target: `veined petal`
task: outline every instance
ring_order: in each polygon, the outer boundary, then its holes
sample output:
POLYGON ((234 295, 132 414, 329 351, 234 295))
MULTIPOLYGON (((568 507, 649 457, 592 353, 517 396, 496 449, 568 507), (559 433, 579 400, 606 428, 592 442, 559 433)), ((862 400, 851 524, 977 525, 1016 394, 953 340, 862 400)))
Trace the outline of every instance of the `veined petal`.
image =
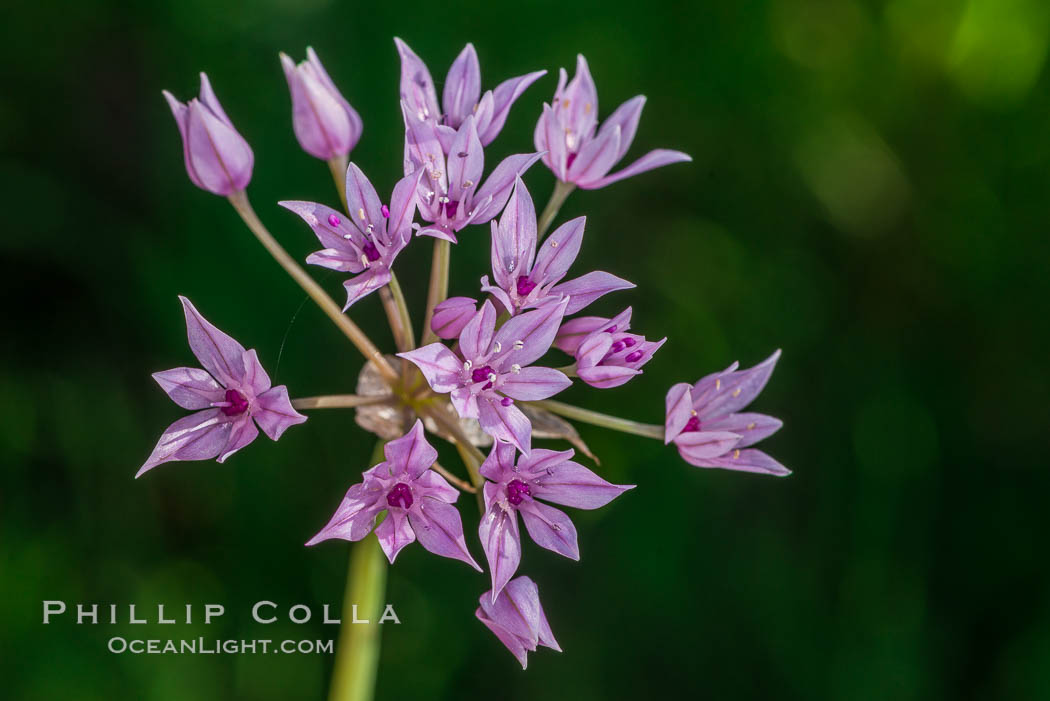
POLYGON ((541 357, 547 352, 559 329, 569 300, 563 300, 561 302, 545 305, 537 309, 516 315, 509 320, 496 332, 493 347, 499 342, 501 351, 492 361, 494 367, 501 372, 509 371, 514 364, 526 367, 541 357))
POLYGON ((440 343, 434 343, 414 350, 398 354, 398 356, 407 359, 417 366, 423 374, 431 388, 437 392, 442 393, 450 392, 460 386, 460 376, 463 362, 445 346, 440 343))
POLYGON ((611 130, 585 143, 568 169, 568 181, 578 183, 591 182, 604 176, 616 162, 620 153, 621 135, 620 128, 617 126, 611 130))
POLYGON ((307 61, 314 69, 321 83, 327 87, 330 92, 342 106, 346 113, 351 125, 351 139, 349 145, 350 151, 356 146, 363 130, 363 124, 359 115, 341 93, 327 72, 313 48, 306 47, 307 61))
POLYGON ((593 271, 575 279, 557 284, 550 290, 550 294, 568 296, 569 300, 565 314, 573 314, 581 310, 597 299, 610 292, 633 288, 635 284, 603 271, 593 271))
POLYGON ((715 458, 723 455, 734 448, 741 438, 739 434, 723 431, 689 431, 681 433, 673 440, 684 459, 695 464, 696 460, 715 458))
POLYGON ((431 469, 427 469, 413 481, 413 488, 420 492, 423 496, 449 504, 455 503, 458 499, 460 492, 454 487, 440 474, 431 469))
POLYGON ((503 209, 509 197, 516 178, 521 176, 541 155, 537 153, 531 154, 517 154, 509 156, 498 164, 475 194, 472 200, 477 209, 470 221, 475 224, 482 224, 488 222, 503 209))
MULTIPOLYGON (((508 475, 513 473, 515 460, 517 453, 516 449, 512 444, 504 442, 494 442, 489 454, 480 467, 479 471, 481 475, 494 482, 502 482, 508 475)), ((536 451, 545 454, 552 451, 536 451)))
POLYGON ((401 61, 401 73, 400 90, 401 98, 420 120, 427 119, 438 120, 441 115, 432 78, 424 62, 399 38, 395 37, 395 42, 401 61))
POLYGON ((211 85, 210 80, 204 72, 199 73, 200 81, 200 86, 199 99, 213 114, 223 122, 232 128, 233 124, 222 107, 211 85))
POLYGON ((461 387, 452 391, 450 395, 450 399, 453 406, 458 415, 462 418, 467 418, 478 419, 478 407, 477 396, 467 387, 461 387))
POLYGON ((522 401, 531 401, 549 398, 571 386, 572 382, 566 375, 555 369, 543 367, 534 366, 522 368, 519 372, 503 375, 498 390, 514 399, 522 401))
MULTIPOLYGON (((564 322, 558 332, 553 345, 569 355, 576 355, 577 351, 583 340, 591 334, 600 330, 608 331, 606 326, 611 324, 611 320, 607 318, 594 316, 588 316, 577 318, 564 322)), ((624 330, 619 328, 616 330, 624 330)))
POLYGON ((188 146, 187 134, 188 109, 187 105, 179 101, 168 91, 164 90, 162 93, 170 108, 179 130, 181 139, 183 144, 184 162, 187 173, 192 183, 200 188, 205 189, 204 185, 197 176, 193 168, 190 158, 190 154, 188 146))
POLYGON ((327 248, 312 253, 307 257, 306 263, 342 272, 353 273, 359 273, 365 268, 361 261, 361 254, 355 254, 341 250, 327 248))
POLYGON ((181 367, 165 371, 153 373, 152 377, 176 404, 183 408, 193 410, 208 408, 215 402, 223 401, 224 390, 209 373, 202 369, 196 368, 181 367))
POLYGON ((392 565, 400 550, 416 540, 416 535, 409 521, 407 514, 399 509, 389 509, 385 519, 374 529, 380 545, 392 565))
POLYGON ((203 187, 213 193, 226 196, 245 187, 250 180, 253 166, 253 154, 249 145, 233 127, 219 118, 197 100, 191 100, 188 105, 188 112, 186 126, 189 157, 192 168, 203 187))
POLYGON ((772 475, 781 477, 791 474, 790 470, 762 451, 755 449, 745 449, 743 450, 735 450, 728 454, 719 457, 693 460, 683 452, 682 456, 686 461, 698 467, 711 468, 718 468, 772 475))
POLYGON ((518 97, 534 82, 546 74, 545 69, 506 80, 496 87, 493 93, 493 114, 483 130, 479 119, 479 127, 481 143, 485 146, 489 145, 496 137, 504 126, 511 107, 518 97))
POLYGON ((147 460, 135 475, 136 479, 159 464, 170 461, 205 460, 216 458, 227 444, 231 429, 231 422, 224 417, 219 409, 206 409, 182 418, 171 424, 164 432, 147 460))
POLYGON ((393 243, 399 239, 406 240, 411 236, 411 225, 414 218, 417 205, 418 189, 419 184, 426 171, 422 168, 401 179, 395 186, 391 196, 388 219, 386 219, 384 229, 388 243, 393 243))
POLYGON ((592 334, 582 341, 578 347, 575 355, 579 369, 586 369, 595 367, 609 354, 613 341, 612 334, 603 332, 592 334))
POLYGON ((614 163, 619 161, 626 153, 634 139, 642 111, 646 101, 645 96, 639 95, 623 103, 607 118, 603 121, 598 131, 597 138, 601 139, 603 135, 611 132, 617 127, 621 128, 620 145, 614 163))
POLYGON ((665 445, 669 443, 679 435, 692 417, 693 403, 691 392, 691 386, 687 383, 678 383, 670 388, 665 399, 666 412, 665 427, 665 445))
POLYGON ((474 46, 469 42, 450 67, 444 87, 442 103, 448 123, 456 129, 471 114, 480 97, 481 87, 480 65, 474 46))
POLYGON ((542 244, 536 257, 536 262, 532 269, 530 276, 532 280, 540 284, 545 284, 560 281, 565 275, 577 256, 581 247, 586 221, 586 217, 581 216, 564 223, 553 232, 542 244))
MULTIPOLYGON (((531 650, 525 647, 523 640, 494 621, 485 613, 483 607, 478 607, 474 614, 498 639, 514 656, 521 665, 523 670, 527 669, 527 652, 531 650)), ((485 592, 482 596, 483 600, 489 600, 489 592, 485 592)))
POLYGON ((763 389, 768 381, 780 356, 780 350, 777 350, 766 360, 751 368, 723 374, 719 377, 719 381, 702 393, 694 393, 694 400, 700 421, 720 417, 737 411, 749 405, 763 389))
POLYGON ((362 298, 388 284, 391 278, 390 270, 384 265, 373 265, 364 272, 343 282, 343 285, 347 292, 347 301, 343 309, 344 313, 351 306, 362 298))
POLYGON ((417 419, 410 431, 400 438, 391 441, 384 446, 384 454, 386 459, 392 466, 391 475, 407 475, 413 480, 417 478, 435 462, 438 456, 437 452, 428 442, 425 437, 422 422, 417 419))
POLYGON ((256 425, 248 416, 244 416, 231 424, 230 433, 227 443, 222 450, 217 458, 218 463, 222 463, 235 453, 252 442, 258 437, 259 431, 256 425))
POLYGON ((736 413, 713 420, 703 422, 703 430, 728 431, 738 434, 742 437, 735 447, 743 448, 754 444, 778 431, 782 426, 782 422, 778 418, 757 413, 736 413))
POLYGON ((255 349, 249 349, 243 355, 243 362, 245 369, 245 374, 242 380, 242 385, 250 387, 253 395, 259 395, 265 392, 271 388, 271 381, 269 375, 262 366, 255 349))
POLYGON ((218 329, 204 318, 187 298, 179 296, 184 309, 189 346, 206 371, 212 374, 221 384, 227 387, 240 382, 245 372, 243 361, 244 347, 234 339, 218 329))
MULTIPOLYGON (((449 150, 446 160, 448 170, 449 196, 451 200, 459 202, 461 207, 468 207, 479 184, 484 167, 483 149, 477 134, 474 115, 468 115, 458 130, 449 150)), ((457 217, 467 213, 457 211, 457 217)))
POLYGON ((490 301, 486 300, 470 321, 464 327, 459 337, 460 349, 464 357, 469 360, 478 358, 488 353, 493 337, 497 315, 494 307, 490 301))
POLYGON ((361 246, 365 243, 364 237, 348 220, 346 215, 322 204, 305 201, 282 201, 277 204, 299 215, 309 226, 326 250, 311 255, 312 261, 308 258, 308 262, 339 270, 356 273, 364 269, 360 259, 362 254, 361 246))
POLYGON ((286 386, 280 385, 267 390, 256 397, 257 406, 253 413, 254 419, 269 438, 277 441, 290 426, 305 422, 307 417, 297 412, 291 403, 286 386))
POLYGON ((580 556, 577 539, 577 532, 571 520, 564 512, 535 500, 527 499, 518 507, 530 537, 537 545, 574 560, 579 560, 580 556))
POLYGON ((382 494, 374 481, 368 485, 360 483, 350 487, 328 524, 316 535, 307 542, 307 547, 329 539, 337 538, 349 541, 359 541, 372 531, 377 514, 387 507, 381 502, 382 494))
POLYGON ((466 545, 462 522, 458 510, 450 504, 425 496, 417 506, 409 510, 408 517, 419 543, 428 551, 437 555, 462 561, 481 571, 480 567, 472 557, 466 545))
POLYGON ((634 176, 643 172, 674 163, 693 161, 690 155, 681 152, 663 149, 658 149, 650 152, 640 158, 626 168, 593 181, 576 183, 583 189, 598 189, 625 178, 634 176))
POLYGON ((623 385, 633 377, 642 373, 643 371, 624 366, 612 365, 599 365, 594 367, 580 368, 577 372, 579 378, 588 385, 600 389, 609 389, 623 385))
POLYGON ((491 261, 494 280, 504 289, 512 289, 519 276, 529 274, 535 257, 537 238, 537 225, 535 207, 531 197, 520 177, 516 177, 514 188, 498 224, 493 223, 492 233, 491 261))
POLYGON ((532 480, 532 497, 546 501, 581 509, 594 509, 604 506, 627 490, 632 489, 636 485, 617 485, 609 483, 590 470, 572 461, 565 461, 540 474, 532 480))
POLYGON ((505 509, 498 501, 499 486, 488 481, 484 487, 485 501, 487 505, 486 513, 482 516, 479 527, 479 537, 488 562, 492 584, 491 600, 495 600, 517 570, 521 557, 521 547, 516 512, 511 508, 505 509))
POLYGON ((513 404, 505 406, 498 399, 482 396, 478 398, 478 417, 481 428, 496 440, 512 443, 524 454, 528 455, 531 449, 531 421, 513 404))
POLYGON ((348 211, 355 226, 365 237, 371 239, 379 232, 385 230, 385 220, 381 212, 382 204, 374 187, 358 166, 351 162, 346 172, 345 189, 348 211))
POLYGON ((421 196, 419 200, 420 209, 425 212, 431 211, 426 208, 437 202, 437 198, 429 199, 422 197, 422 189, 444 193, 448 191, 448 183, 442 144, 439 138, 437 126, 431 120, 422 120, 402 101, 402 112, 406 127, 406 136, 404 174, 407 175, 416 171, 421 167, 427 169, 427 174, 420 183, 421 196))
POLYGON ((471 298, 463 297, 450 297, 435 306, 430 328, 441 339, 457 339, 465 326, 474 316, 477 310, 477 301, 471 298))
POLYGON ((352 128, 349 116, 343 105, 321 80, 314 67, 307 62, 298 68, 290 57, 282 52, 280 58, 292 99, 293 129, 300 144, 307 153, 321 159, 327 159, 347 154, 351 148, 352 128))

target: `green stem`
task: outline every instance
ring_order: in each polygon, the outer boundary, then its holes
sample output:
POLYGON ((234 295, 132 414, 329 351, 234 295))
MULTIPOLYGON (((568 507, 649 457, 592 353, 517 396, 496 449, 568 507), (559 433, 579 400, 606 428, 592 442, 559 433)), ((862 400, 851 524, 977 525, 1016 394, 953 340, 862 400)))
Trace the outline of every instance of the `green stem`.
MULTIPOLYGON (((374 533, 352 546, 343 604, 340 633, 337 645, 328 701, 370 701, 374 698, 376 677, 380 653, 381 631, 378 621, 383 611, 387 566, 387 562, 374 533), (354 623, 355 620, 369 623, 354 623)), ((381 460, 384 441, 380 440, 373 454, 373 464, 381 460)))
POLYGON ((291 399, 292 406, 297 409, 346 408, 351 408, 396 402, 390 395, 366 396, 347 394, 345 395, 328 395, 291 399))
POLYGON ((543 409, 565 417, 598 426, 636 435, 662 440, 664 436, 664 427, 659 425, 641 423, 585 409, 553 400, 527 401, 528 405, 543 409))
POLYGON ((348 208, 345 190, 346 175, 348 167, 348 156, 338 156, 327 161, 331 173, 338 193, 345 212, 348 208))
POLYGON ((388 286, 392 294, 398 313, 401 325, 404 331, 404 339, 407 347, 403 350, 410 350, 415 348, 415 338, 410 316, 406 301, 401 287, 395 274, 391 270, 391 279, 388 286))
POLYGON ((567 198, 573 191, 576 187, 575 184, 564 182, 560 180, 556 180, 551 196, 540 217, 538 228, 538 240, 542 241, 562 206, 567 198))
POLYGON ((448 295, 449 265, 450 255, 450 242, 442 239, 435 239, 430 280, 428 292, 427 304, 422 333, 422 344, 425 345, 437 340, 437 336, 431 329, 431 323, 435 306, 446 299, 448 295))
POLYGON ((398 374, 366 334, 342 312, 340 308, 314 279, 305 272, 268 231, 256 214, 249 201, 245 191, 238 191, 227 197, 235 209, 258 240, 282 267, 304 290, 368 360, 372 361, 385 381, 392 386, 398 381, 398 374))

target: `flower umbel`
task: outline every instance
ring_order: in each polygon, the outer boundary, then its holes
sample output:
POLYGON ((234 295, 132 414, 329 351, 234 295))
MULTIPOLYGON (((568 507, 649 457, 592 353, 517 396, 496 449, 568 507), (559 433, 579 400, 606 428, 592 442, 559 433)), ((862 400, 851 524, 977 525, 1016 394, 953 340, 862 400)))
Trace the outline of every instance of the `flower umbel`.
POLYGON ((182 138, 185 166, 190 180, 197 186, 214 194, 226 196, 246 188, 251 179, 254 161, 253 153, 249 145, 236 130, 220 104, 206 75, 202 72, 200 76, 201 84, 200 97, 192 99, 186 104, 180 102, 166 89, 163 94, 170 107, 182 138))
POLYGON ((586 59, 578 54, 576 73, 572 81, 567 83, 567 72, 560 68, 558 85, 551 105, 545 104, 533 134, 536 150, 544 152, 543 161, 560 181, 577 185, 585 189, 597 189, 631 176, 672 163, 692 160, 690 156, 682 152, 663 149, 652 150, 622 170, 609 174, 612 167, 623 158, 633 141, 645 101, 645 96, 637 96, 619 106, 598 128, 598 96, 586 59))
POLYGON ((422 422, 417 420, 408 434, 387 444, 384 448, 385 461, 364 472, 362 482, 351 487, 330 521, 307 545, 313 545, 332 538, 354 541, 360 540, 373 530, 377 516, 385 511, 387 516, 375 529, 378 540, 391 564, 403 547, 417 540, 427 550, 437 555, 463 561, 481 571, 467 549, 459 512, 453 505, 460 494, 444 477, 430 469, 437 457, 437 452, 425 439, 422 422))
POLYGON ((183 367, 156 373, 152 376, 174 402, 184 408, 198 411, 177 421, 166 429, 149 457, 137 473, 138 477, 161 463, 173 461, 217 459, 220 463, 255 439, 260 428, 274 441, 289 427, 307 420, 291 406, 286 386, 271 387, 270 378, 260 364, 255 350, 246 350, 238 342, 209 323, 185 297, 180 297, 184 310, 190 348, 204 369, 183 367))
POLYGON ((488 480, 484 487, 486 510, 479 527, 479 535, 488 560, 492 583, 492 599, 498 596, 518 568, 522 556, 517 518, 519 512, 532 540, 542 547, 575 560, 580 559, 576 528, 565 513, 544 503, 549 502, 582 509, 595 509, 605 505, 635 485, 614 485, 604 480, 590 470, 572 461, 575 452, 571 449, 563 452, 539 449, 515 462, 516 452, 511 444, 497 442, 481 468, 481 474, 488 480))
POLYGON ((790 474, 790 470, 762 451, 748 447, 773 434, 782 426, 782 422, 774 417, 755 413, 736 413, 751 403, 764 388, 780 355, 779 349, 763 362, 747 370, 737 370, 738 364, 734 363, 724 371, 706 376, 693 385, 682 383, 674 385, 666 396, 665 443, 674 442, 684 460, 697 467, 718 468, 783 476, 790 474))
POLYGON ((523 669, 527 669, 527 653, 536 651, 539 645, 561 652, 561 648, 554 637, 539 600, 537 585, 529 577, 523 576, 510 581, 498 596, 492 597, 490 592, 483 593, 479 600, 479 607, 475 613, 476 617, 497 636, 518 660, 523 669))

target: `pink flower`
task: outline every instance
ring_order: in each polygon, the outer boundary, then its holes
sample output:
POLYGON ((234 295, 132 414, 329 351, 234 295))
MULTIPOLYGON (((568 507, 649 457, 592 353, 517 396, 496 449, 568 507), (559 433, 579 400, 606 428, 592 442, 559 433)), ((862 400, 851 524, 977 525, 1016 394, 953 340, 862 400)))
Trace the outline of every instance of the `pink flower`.
POLYGON ((294 132, 302 148, 312 156, 326 160, 347 156, 359 141, 363 128, 361 118, 340 92, 327 73, 313 49, 308 47, 306 51, 307 59, 297 65, 284 52, 279 55, 288 84, 292 101, 294 132))
POLYGON ((184 310, 190 347, 204 369, 183 367, 156 373, 152 376, 174 402, 184 408, 198 411, 175 422, 164 432, 148 459, 136 474, 136 478, 158 465, 170 461, 217 459, 220 463, 256 438, 260 427, 272 440, 277 440, 288 427, 307 420, 292 407, 286 386, 271 387, 270 378, 260 364, 255 349, 248 350, 204 319, 187 298, 180 297, 184 310))
POLYGON ((481 595, 475 615, 516 657, 523 669, 527 669, 527 652, 535 652, 540 645, 562 652, 554 637, 539 600, 537 585, 527 577, 523 576, 510 581, 498 596, 492 597, 488 591, 481 595))
POLYGON ((649 341, 643 336, 628 333, 632 311, 630 307, 611 319, 596 317, 579 317, 563 324, 554 343, 556 347, 574 356, 577 363, 577 376, 591 386, 604 389, 620 386, 636 375, 641 374, 641 369, 667 340, 649 341))

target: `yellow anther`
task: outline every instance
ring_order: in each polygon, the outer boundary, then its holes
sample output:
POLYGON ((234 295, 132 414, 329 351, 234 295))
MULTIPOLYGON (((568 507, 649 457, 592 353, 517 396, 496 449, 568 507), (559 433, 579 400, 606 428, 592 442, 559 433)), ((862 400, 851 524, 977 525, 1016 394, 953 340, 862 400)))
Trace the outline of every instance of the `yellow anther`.
POLYGON ((358 213, 359 218, 363 221, 366 217, 365 211, 363 208, 359 208, 358 213))
POLYGON ((755 428, 756 424, 755 422, 748 423, 747 430, 752 430, 755 428))
POLYGON ((733 455, 733 459, 738 459, 740 456, 740 451, 739 449, 735 449, 733 455))
POLYGON ((732 394, 734 398, 739 396, 741 393, 741 388, 737 388, 732 394))

